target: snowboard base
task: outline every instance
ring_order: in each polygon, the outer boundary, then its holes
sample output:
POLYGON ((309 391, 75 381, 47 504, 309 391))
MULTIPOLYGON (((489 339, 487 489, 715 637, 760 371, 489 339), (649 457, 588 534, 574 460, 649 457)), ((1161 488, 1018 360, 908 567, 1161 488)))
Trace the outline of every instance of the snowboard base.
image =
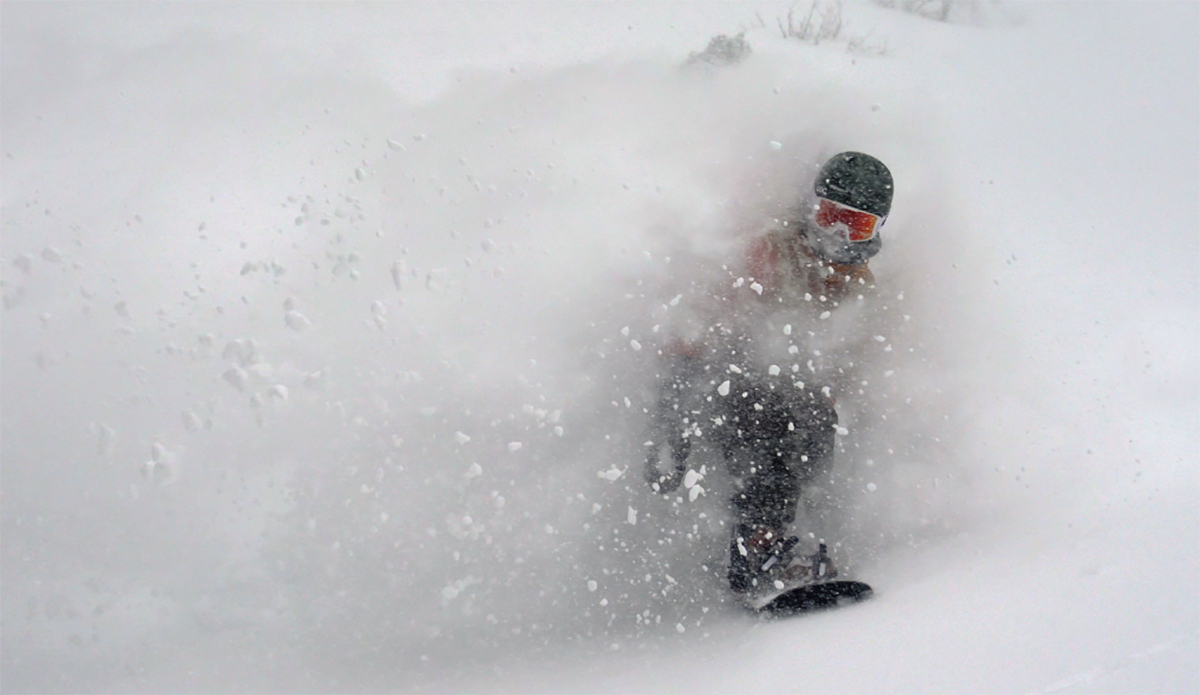
POLYGON ((787 616, 836 607, 865 600, 871 596, 873 591, 869 585, 862 582, 845 580, 837 580, 806 585, 784 591, 764 605, 752 609, 761 614, 772 616, 787 616))

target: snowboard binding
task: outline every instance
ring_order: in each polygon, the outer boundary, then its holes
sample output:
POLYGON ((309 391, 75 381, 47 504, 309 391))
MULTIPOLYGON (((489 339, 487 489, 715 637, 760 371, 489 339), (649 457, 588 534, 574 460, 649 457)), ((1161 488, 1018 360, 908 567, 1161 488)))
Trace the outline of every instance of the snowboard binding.
POLYGON ((838 579, 838 571, 831 558, 826 543, 819 543, 817 551, 810 555, 794 555, 794 548, 800 539, 792 537, 776 538, 769 546, 754 578, 741 583, 742 591, 738 591, 738 583, 731 574, 731 586, 747 608, 764 615, 777 616, 789 615, 861 601, 873 594, 871 587, 865 583, 838 579))

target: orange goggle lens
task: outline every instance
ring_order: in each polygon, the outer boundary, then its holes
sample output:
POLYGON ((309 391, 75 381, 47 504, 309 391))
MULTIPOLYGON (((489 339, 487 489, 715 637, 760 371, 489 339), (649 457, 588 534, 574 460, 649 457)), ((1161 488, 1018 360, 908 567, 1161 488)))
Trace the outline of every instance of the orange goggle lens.
POLYGON ((871 240, 875 235, 882 219, 876 215, 843 205, 827 199, 819 199, 814 219, 819 226, 826 229, 836 229, 839 225, 845 227, 848 240, 852 242, 863 242, 871 240))

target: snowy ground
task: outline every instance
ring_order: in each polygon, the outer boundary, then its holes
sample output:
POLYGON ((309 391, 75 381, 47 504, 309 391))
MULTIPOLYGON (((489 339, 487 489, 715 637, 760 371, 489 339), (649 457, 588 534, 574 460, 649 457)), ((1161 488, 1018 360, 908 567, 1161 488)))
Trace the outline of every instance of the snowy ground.
POLYGON ((4 4, 0 9, 0 125, 3 141, 0 577, 0 686, 7 692, 753 691, 772 692, 1196 692, 1200 690, 1200 11, 1196 4, 959 4, 947 23, 873 5, 845 4, 842 36, 815 45, 779 38, 782 4, 4 4), (750 228, 780 213, 821 156, 844 148, 876 153, 897 175, 897 196, 875 269, 886 305, 843 329, 868 336, 859 374, 869 387, 838 396, 846 433, 834 488, 844 508, 823 530, 877 598, 845 610, 768 624, 731 606, 712 572, 723 547, 720 473, 702 450, 705 494, 675 502, 644 490, 638 472, 656 326, 689 301, 711 266, 733 261, 750 228), (744 30, 754 52, 744 64, 719 70, 680 67, 710 36, 744 30))

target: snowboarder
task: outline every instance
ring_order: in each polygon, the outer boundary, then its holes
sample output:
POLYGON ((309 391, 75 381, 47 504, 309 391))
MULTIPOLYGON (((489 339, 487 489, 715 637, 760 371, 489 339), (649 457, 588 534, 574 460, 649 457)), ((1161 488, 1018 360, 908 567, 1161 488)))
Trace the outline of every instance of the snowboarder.
POLYGON ((831 157, 818 171, 811 196, 800 207, 801 214, 752 241, 745 261, 726 288, 713 296, 713 305, 699 320, 679 329, 664 349, 658 402, 651 423, 653 445, 645 463, 645 480, 663 495, 675 489, 682 480, 693 439, 699 434, 721 452, 734 484, 728 579, 732 592, 753 598, 837 575, 822 543, 814 555, 797 554, 798 538, 786 535, 804 488, 828 472, 832 466, 838 417, 830 384, 822 382, 811 360, 802 372, 795 339, 853 298, 872 288, 874 280, 867 263, 881 248, 880 230, 890 210, 894 185, 888 168, 875 157, 857 152, 844 152, 831 157), (673 465, 666 474, 660 470, 660 445, 668 446, 673 465))

